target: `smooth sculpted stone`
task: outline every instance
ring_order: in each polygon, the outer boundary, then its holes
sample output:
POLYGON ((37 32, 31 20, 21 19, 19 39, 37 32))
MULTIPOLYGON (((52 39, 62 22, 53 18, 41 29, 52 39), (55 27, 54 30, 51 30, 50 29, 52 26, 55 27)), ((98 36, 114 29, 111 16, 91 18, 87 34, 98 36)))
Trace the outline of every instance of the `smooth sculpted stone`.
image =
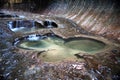
POLYGON ((63 39, 55 35, 50 34, 52 35, 47 36, 49 35, 30 35, 26 37, 23 40, 19 41, 15 41, 17 42, 16 44, 19 48, 32 50, 36 50, 40 52, 39 57, 41 59, 44 61, 49 62, 53 62, 65 60, 75 60, 79 59, 74 55, 82 51, 88 53, 96 53, 96 52, 101 50, 104 49, 105 45, 105 44, 100 41, 99 41, 92 39, 82 37, 76 38, 63 39))

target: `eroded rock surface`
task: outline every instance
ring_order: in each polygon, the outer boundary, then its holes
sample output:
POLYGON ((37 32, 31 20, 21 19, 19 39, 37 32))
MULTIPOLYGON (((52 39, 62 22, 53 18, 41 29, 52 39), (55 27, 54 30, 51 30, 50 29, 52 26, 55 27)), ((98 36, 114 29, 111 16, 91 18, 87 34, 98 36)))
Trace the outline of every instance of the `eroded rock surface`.
MULTIPOLYGON (((120 35, 119 20, 118 13, 113 13, 117 11, 113 9, 115 8, 112 4, 106 5, 108 0, 104 1, 104 4, 98 3, 95 2, 98 0, 90 2, 90 4, 89 5, 87 1, 85 2, 79 2, 79 0, 75 0, 75 1, 72 0, 67 3, 63 0, 61 2, 56 0, 56 4, 53 4, 49 6, 50 7, 39 12, 43 15, 26 12, 13 11, 3 10, 0 14, 0 79, 3 80, 47 80, 45 79, 56 80, 58 79, 67 80, 116 80, 120 79, 120 46, 120 35), (97 52, 95 55, 82 52, 76 53, 75 56, 81 61, 75 60, 77 61, 69 60, 68 60, 56 63, 49 62, 45 62, 39 58, 38 57, 41 52, 34 50, 27 50, 16 47, 13 43, 18 39, 22 39, 26 36, 34 34, 41 35, 47 34, 48 33, 52 33, 57 35, 65 39, 69 38, 70 37, 86 37, 93 38, 97 40, 101 40, 109 46, 110 47, 101 52, 97 52), (43 27, 39 29, 38 28, 33 30, 32 31, 28 28, 28 32, 16 32, 12 31, 8 25, 9 22, 13 21, 22 21, 35 21, 35 26, 39 26, 43 27), (4 13, 8 14, 10 15, 5 15, 4 13), (53 28, 50 26, 54 26, 53 28), (42 28, 45 27, 44 29, 42 28)), ((18 27, 20 26, 16 26, 16 22, 15 23, 13 27, 18 27)), ((26 24, 27 28, 29 24, 26 24)), ((13 10, 15 9, 11 6, 13 10)), ((34 24, 33 24, 29 26, 33 26, 34 24)), ((27 9, 30 10, 31 8, 27 9)))

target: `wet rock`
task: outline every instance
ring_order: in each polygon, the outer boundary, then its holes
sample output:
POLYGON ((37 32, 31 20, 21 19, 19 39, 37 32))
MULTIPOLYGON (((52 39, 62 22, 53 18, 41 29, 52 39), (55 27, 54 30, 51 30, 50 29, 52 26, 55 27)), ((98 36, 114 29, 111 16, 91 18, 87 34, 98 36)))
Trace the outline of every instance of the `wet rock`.
POLYGON ((120 80, 120 74, 116 75, 114 75, 112 76, 112 80, 120 80))
POLYGON ((40 67, 34 66, 36 65, 31 65, 31 67, 27 68, 29 69, 24 72, 24 76, 27 77, 27 76, 36 74, 38 74, 36 73, 40 71, 40 67))
POLYGON ((6 80, 4 76, 0 74, 0 80, 6 80))
POLYGON ((120 53, 120 51, 117 49, 115 49, 111 51, 112 53, 116 54, 120 53))
POLYGON ((18 17, 17 15, 13 15, 5 14, 0 14, 0 18, 7 18, 18 17))
POLYGON ((6 80, 10 80, 8 79, 12 80, 17 79, 24 80, 23 73, 27 66, 28 66, 31 64, 29 63, 30 59, 27 63, 26 60, 28 60, 26 57, 20 54, 13 53, 9 50, 5 50, 7 51, 1 51, 0 54, 1 52, 1 56, 0 56, 2 59, 0 62, 0 72, 1 76, 3 79, 0 79, 0 80, 4 80, 5 79, 6 80), (2 72, 4 73, 1 73, 2 72))
POLYGON ((27 32, 37 31, 37 30, 45 28, 46 27, 37 21, 31 20, 16 20, 14 21, 9 21, 8 24, 9 29, 14 32, 26 33, 27 32))
POLYGON ((0 15, 2 15, 6 13, 0 12, 0 15))
POLYGON ((38 28, 45 28, 42 24, 36 21, 35 22, 35 26, 38 28))
POLYGON ((78 52, 78 54, 74 54, 74 56, 76 56, 78 58, 84 58, 82 54, 81 56, 78 52))

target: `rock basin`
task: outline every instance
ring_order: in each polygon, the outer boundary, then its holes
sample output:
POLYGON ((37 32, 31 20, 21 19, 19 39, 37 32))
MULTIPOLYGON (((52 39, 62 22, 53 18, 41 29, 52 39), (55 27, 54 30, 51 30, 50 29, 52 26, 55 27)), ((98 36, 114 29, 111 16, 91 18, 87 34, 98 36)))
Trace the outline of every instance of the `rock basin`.
POLYGON ((17 39, 14 44, 18 47, 23 49, 26 50, 32 50, 39 51, 39 54, 37 56, 41 59, 46 62, 57 62, 65 60, 79 60, 77 56, 75 55, 78 54, 80 52, 91 54, 94 54, 101 51, 105 49, 106 45, 104 42, 89 38, 81 37, 76 37, 72 38, 64 39, 58 36, 53 34, 49 34, 41 35, 31 34, 33 35, 28 35, 28 36, 17 39))

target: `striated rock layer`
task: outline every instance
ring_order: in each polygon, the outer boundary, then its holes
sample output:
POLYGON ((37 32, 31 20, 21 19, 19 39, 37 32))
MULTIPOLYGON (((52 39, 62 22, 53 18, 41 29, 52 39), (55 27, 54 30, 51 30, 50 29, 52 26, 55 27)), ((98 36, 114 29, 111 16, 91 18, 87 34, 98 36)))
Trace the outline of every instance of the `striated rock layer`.
POLYGON ((120 22, 119 24, 120 17, 119 17, 120 15, 119 10, 120 12, 120 8, 116 8, 117 5, 115 4, 118 2, 114 2, 111 0, 112 1, 108 0, 105 1, 101 0, 91 0, 87 1, 89 0, 81 1, 77 0, 71 1, 73 0, 66 0, 68 1, 62 0, 64 1, 58 1, 57 3, 53 4, 42 13, 45 14, 50 15, 54 16, 53 15, 67 18, 73 21, 78 24, 78 25, 86 30, 95 34, 101 35, 106 37, 109 38, 116 39, 114 40, 120 41, 120 22))

